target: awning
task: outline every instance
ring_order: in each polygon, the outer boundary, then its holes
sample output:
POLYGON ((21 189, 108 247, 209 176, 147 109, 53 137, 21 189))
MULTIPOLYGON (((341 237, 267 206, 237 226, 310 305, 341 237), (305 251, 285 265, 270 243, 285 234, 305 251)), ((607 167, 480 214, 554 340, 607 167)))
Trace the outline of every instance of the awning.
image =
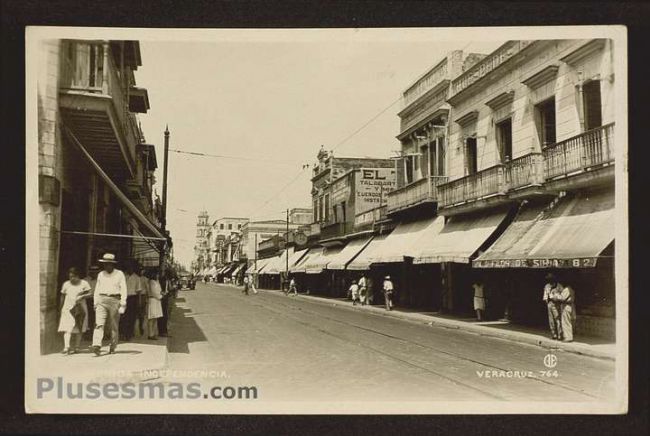
POLYGON ((160 232, 158 228, 139 210, 110 178, 103 170, 100 165, 96 162, 82 144, 78 140, 74 134, 67 127, 66 129, 69 135, 77 146, 83 156, 84 156, 114 194, 133 216, 151 232, 152 236, 159 238, 165 238, 160 232))
POLYGON ((255 271, 255 264, 253 264, 253 272, 257 274, 258 274, 275 258, 266 258, 262 259, 258 259, 256 263, 257 263, 257 268, 255 271))
POLYGON ((272 274, 277 275, 286 270, 287 262, 288 262, 287 253, 290 258, 293 253, 294 248, 290 247, 288 250, 283 250, 280 255, 274 258, 274 261, 267 266, 264 271, 264 274, 272 274))
POLYGON ((224 271, 224 275, 229 276, 231 276, 233 271, 235 270, 238 264, 234 263, 233 264, 229 264, 225 270, 224 271))
POLYGON ((309 249, 305 248, 306 249, 295 251, 289 258, 289 266, 290 268, 295 265, 302 260, 304 256, 308 253, 309 249))
POLYGON ((348 270, 369 270, 372 262, 372 258, 378 256, 388 235, 379 235, 374 237, 366 247, 360 252, 358 256, 349 263, 346 268, 348 270))
POLYGON ((217 274, 217 270, 216 267, 213 267, 208 270, 207 275, 215 275, 217 274))
POLYGON ((508 213, 507 209, 490 213, 481 213, 470 215, 451 216, 440 232, 418 251, 413 260, 413 264, 452 262, 459 263, 469 263, 471 257, 486 241, 503 221, 508 213))
POLYGON ((246 264, 244 263, 242 263, 238 265, 231 274, 233 276, 237 276, 242 270, 246 264))
POLYGON ((560 268, 595 267, 599 256, 615 239, 615 203, 614 194, 612 190, 566 197, 549 205, 533 206, 522 209, 514 221, 494 244, 473 262, 473 266, 479 268, 560 268))
POLYGON ((344 270, 347 264, 351 262, 371 241, 373 237, 367 237, 352 240, 331 260, 327 266, 327 269, 336 270, 344 270))
POLYGON ((383 248, 372 259, 372 263, 385 263, 402 262, 405 256, 412 256, 414 251, 414 247, 421 243, 428 227, 441 227, 443 218, 429 218, 431 219, 420 220, 408 223, 400 223, 387 237, 383 248))
POLYGON ((132 257, 143 267, 159 267, 160 263, 161 251, 159 245, 161 243, 148 240, 138 229, 134 228, 134 232, 141 236, 141 239, 134 239, 132 245, 132 257))
POLYGON ((221 267, 217 270, 217 275, 222 275, 226 270, 229 266, 227 265, 225 265, 221 267))
POLYGON ((328 264, 342 251, 343 247, 325 247, 320 254, 312 257, 305 263, 305 272, 309 274, 318 274, 328 267, 328 264))
POLYGON ((317 247, 310 249, 308 253, 296 264, 289 268, 290 272, 297 273, 303 273, 307 272, 306 270, 306 266, 310 259, 314 259, 319 256, 323 253, 324 247, 317 247))

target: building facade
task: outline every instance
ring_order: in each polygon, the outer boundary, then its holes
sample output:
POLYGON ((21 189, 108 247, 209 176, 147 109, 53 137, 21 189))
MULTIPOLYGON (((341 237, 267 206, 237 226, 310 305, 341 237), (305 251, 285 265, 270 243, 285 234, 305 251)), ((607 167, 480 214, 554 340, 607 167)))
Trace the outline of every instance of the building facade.
POLYGON ((120 263, 132 259, 153 264, 160 261, 160 254, 171 241, 160 232, 161 208, 153 197, 154 172, 157 166, 154 147, 145 143, 136 115, 149 111, 149 101, 146 89, 136 86, 135 72, 142 63, 139 42, 133 41, 46 40, 41 43, 38 70, 38 115, 40 242, 40 309, 41 351, 46 354, 62 345, 56 326, 60 287, 67 278, 67 271, 71 266, 80 269, 83 275, 105 251, 115 253, 120 263))

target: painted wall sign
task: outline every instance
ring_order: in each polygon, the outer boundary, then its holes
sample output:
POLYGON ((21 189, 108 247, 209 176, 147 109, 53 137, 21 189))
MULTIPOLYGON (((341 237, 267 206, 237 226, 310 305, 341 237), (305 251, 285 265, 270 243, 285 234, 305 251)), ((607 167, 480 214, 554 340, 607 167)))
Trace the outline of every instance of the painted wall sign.
POLYGON ((355 208, 357 214, 362 213, 371 209, 387 204, 387 194, 396 188, 396 177, 395 170, 391 168, 361 168, 356 178, 356 189, 355 208))

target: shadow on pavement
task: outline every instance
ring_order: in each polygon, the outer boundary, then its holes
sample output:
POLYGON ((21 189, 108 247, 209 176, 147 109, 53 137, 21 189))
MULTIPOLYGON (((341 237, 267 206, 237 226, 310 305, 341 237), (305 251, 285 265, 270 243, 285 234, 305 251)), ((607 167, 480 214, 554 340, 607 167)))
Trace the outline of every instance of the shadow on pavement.
MULTIPOLYGON (((172 319, 173 331, 171 331, 171 335, 168 339, 168 352, 173 353, 189 353, 189 343, 196 342, 206 342, 207 338, 192 316, 192 310, 176 306, 172 310, 172 319)), ((185 301, 177 298, 174 303, 185 301)))

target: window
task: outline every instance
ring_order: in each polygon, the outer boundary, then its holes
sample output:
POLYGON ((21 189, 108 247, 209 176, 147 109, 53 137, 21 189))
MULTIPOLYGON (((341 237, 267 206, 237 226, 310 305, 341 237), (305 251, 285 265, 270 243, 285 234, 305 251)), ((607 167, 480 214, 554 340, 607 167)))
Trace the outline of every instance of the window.
POLYGON ((230 222, 228 225, 228 230, 232 230, 232 225, 230 222))
POLYGON ((344 200, 341 204, 342 218, 342 222, 345 222, 346 220, 346 203, 344 200))
POLYGON ((323 220, 324 215, 323 206, 324 206, 323 197, 319 197, 319 207, 318 211, 320 212, 318 214, 319 218, 319 222, 322 222, 323 220))
POLYGON ((501 162, 504 163, 512 159, 512 120, 513 119, 509 118, 496 124, 496 131, 497 141, 501 162))
POLYGON ((583 86, 583 90, 584 126, 585 130, 590 130, 602 126, 602 125, 600 82, 597 80, 587 82, 583 86))
POLYGON ((429 145, 425 145, 420 147, 420 151, 422 163, 421 161, 420 165, 421 177, 427 177, 429 174, 429 145))
POLYGON ((318 222, 319 221, 318 208, 318 201, 319 200, 315 199, 313 201, 313 220, 314 222, 318 222))
POLYGON ((326 194, 324 197, 324 202, 325 202, 324 206, 325 210, 325 221, 328 222, 329 220, 330 215, 329 206, 329 194, 326 194))
POLYGON ((410 155, 409 155, 404 158, 405 167, 405 184, 409 184, 413 182, 414 180, 413 168, 413 164, 414 156, 410 155))
POLYGON ((477 141, 476 137, 468 137, 465 142, 466 144, 466 170, 468 175, 476 174, 477 170, 477 141))
POLYGON ((220 230, 223 230, 224 229, 224 225, 222 222, 220 225, 220 230))
POLYGON ((552 98, 541 103, 536 106, 536 113, 537 129, 541 146, 543 147, 556 143, 556 123, 555 100, 556 99, 552 98))
POLYGON ((242 225, 240 222, 238 225, 238 229, 241 229, 242 225))

